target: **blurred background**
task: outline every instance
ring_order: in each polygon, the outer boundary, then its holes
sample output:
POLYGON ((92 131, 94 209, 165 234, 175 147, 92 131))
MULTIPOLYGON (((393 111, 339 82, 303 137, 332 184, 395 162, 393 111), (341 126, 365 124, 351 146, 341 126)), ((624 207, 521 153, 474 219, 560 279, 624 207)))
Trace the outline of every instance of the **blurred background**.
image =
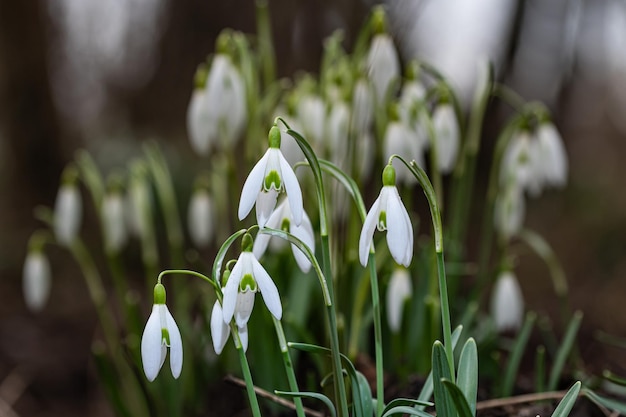
MULTIPOLYGON (((202 161, 191 153, 184 124, 196 67, 213 50, 216 35, 227 26, 250 34, 256 32, 253 0, 210 1, 136 0, 33 0, 29 1, 0 1, 0 344, 0 415, 45 416, 112 415, 95 377, 89 354, 97 319, 75 265, 60 251, 51 251, 53 282, 51 300, 45 311, 35 316, 25 308, 21 290, 21 273, 28 237, 38 225, 31 212, 37 204, 53 205, 62 170, 77 148, 87 148, 104 168, 120 165, 139 153, 142 141, 155 138, 165 148, 176 148, 180 158, 187 158, 199 167, 202 161)), ((626 369, 623 351, 598 342, 598 331, 626 337, 626 192, 622 192, 626 166, 626 0, 398 0, 387 3, 392 31, 404 61, 416 57, 435 65, 454 82, 461 98, 467 100, 473 90, 476 60, 487 55, 495 64, 496 78, 528 100, 540 100, 548 106, 563 137, 570 162, 570 179, 565 190, 550 190, 528 202, 527 226, 542 232, 563 263, 569 281, 572 306, 585 312, 580 344, 583 356, 599 369, 608 365, 618 373, 626 369)), ((361 0, 311 1, 269 0, 279 75, 288 77, 301 70, 315 72, 319 65, 323 39, 337 29, 343 29, 348 52, 373 2, 361 0)), ((531 255, 522 258, 517 271, 528 308, 555 315, 556 307, 544 265, 531 255)), ((493 142, 511 108, 493 101, 488 110, 479 173, 486 180, 493 142)))

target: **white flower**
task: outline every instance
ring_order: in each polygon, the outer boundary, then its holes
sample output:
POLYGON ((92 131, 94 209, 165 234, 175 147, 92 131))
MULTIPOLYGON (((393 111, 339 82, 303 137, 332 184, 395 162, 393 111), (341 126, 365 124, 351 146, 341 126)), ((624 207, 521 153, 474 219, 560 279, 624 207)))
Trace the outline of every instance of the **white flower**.
POLYGON ((326 134, 328 142, 328 149, 330 153, 329 159, 338 166, 346 168, 348 148, 348 135, 350 116, 350 110, 348 105, 342 101, 338 101, 333 104, 329 115, 326 134))
POLYGON ((442 104, 434 110, 432 118, 433 126, 435 133, 435 137, 437 148, 437 157, 440 171, 445 174, 450 173, 455 165, 460 145, 460 135, 458 122, 452 105, 448 104, 442 104))
POLYGON ((141 349, 142 361, 145 375, 149 381, 153 381, 158 374, 165 360, 168 346, 170 351, 170 366, 173 377, 178 378, 182 370, 183 354, 182 339, 177 325, 165 304, 165 288, 160 284, 155 285, 155 302, 151 313, 146 324, 142 337, 141 344, 141 349))
POLYGON ((289 200, 293 215, 293 219, 297 226, 301 224, 303 213, 302 193, 295 173, 280 151, 280 131, 275 125, 270 131, 270 147, 264 155, 252 169, 244 184, 240 200, 238 214, 240 220, 246 217, 256 203, 257 222, 260 227, 264 226, 275 207, 277 197, 279 192, 285 191, 289 200))
POLYGON ((204 88, 197 88, 193 90, 187 112, 187 128, 192 149, 197 153, 205 156, 208 152, 212 141, 217 135, 217 124, 214 115, 208 112, 207 95, 207 90, 204 88))
POLYGON ((521 290, 515 275, 510 271, 504 271, 499 275, 492 293, 491 302, 491 313, 498 331, 519 329, 522 323, 524 311, 524 302, 521 290))
MULTIPOLYGON (((407 160, 415 160, 420 167, 424 167, 424 160, 423 155, 427 142, 407 126, 403 121, 397 120, 388 123, 385 133, 384 140, 384 156, 387 158, 394 154, 400 155, 407 160)), ((398 160, 394 159, 392 163, 396 169, 400 169, 397 177, 398 181, 411 184, 416 182, 415 177, 411 174, 409 170, 401 169, 402 163, 398 160)))
POLYGON ((120 192, 114 191, 106 194, 102 203, 102 214, 103 234, 106 251, 110 253, 118 253, 126 243, 128 239, 128 231, 125 216, 125 205, 123 196, 120 192))
POLYGON ((214 230, 214 212, 213 203, 207 190, 203 188, 197 188, 193 193, 189 204, 188 213, 188 224, 190 236, 193 242, 196 247, 204 247, 208 245, 213 236, 214 230))
POLYGON ((26 305, 31 311, 36 312, 40 311, 45 305, 49 297, 51 276, 49 261, 43 252, 39 250, 30 250, 26 257, 23 269, 23 294, 26 305))
MULTIPOLYGON (((230 334, 230 328, 228 323, 223 320, 223 312, 220 303, 216 300, 212 310, 211 317, 210 326, 214 349, 217 355, 221 354, 230 334)), ((239 336, 244 352, 247 350, 248 344, 248 337, 247 320, 244 325, 238 328, 239 336)), ((254 293, 249 293, 253 295, 254 297, 254 293)))
POLYGON ((326 115, 326 110, 324 102, 319 96, 310 94, 305 96, 300 99, 297 105, 297 114, 299 123, 302 127, 308 141, 314 145, 322 143, 324 136, 324 130, 326 115))
POLYGON ((365 134, 370 128, 374 114, 374 99, 371 87, 368 81, 361 77, 356 83, 353 94, 352 103, 353 110, 351 116, 351 121, 352 129, 358 134, 365 134))
POLYGON ((395 185, 395 170, 392 165, 387 165, 383 172, 383 186, 379 196, 373 204, 368 213, 362 228, 359 241, 359 258, 362 265, 367 266, 369 251, 372 243, 374 231, 377 227, 379 231, 387 230, 387 242, 391 255, 397 263, 408 267, 411 261, 413 250, 413 230, 408 213, 402 202, 395 185))
POLYGON ((60 188, 57 195, 55 203, 53 224, 55 236, 58 242, 63 245, 70 245, 78 235, 82 217, 82 202, 78 187, 74 184, 63 184, 60 188))
POLYGON ((539 152, 540 164, 544 179, 547 184, 558 187, 564 186, 567 181, 568 167, 568 161, 560 134, 552 123, 546 122, 539 125, 536 136, 539 146, 539 152))
POLYGON ((387 290, 386 297, 387 318, 389 326, 392 332, 395 333, 399 332, 401 327, 403 310, 406 300, 410 299, 412 295, 412 287, 410 274, 406 268, 396 268, 392 274, 387 290))
POLYGON ((248 308, 251 312, 253 302, 250 304, 250 295, 240 298, 239 294, 248 292, 255 293, 259 290, 268 309, 276 319, 281 319, 282 315, 282 307, 278 290, 272 279, 251 251, 252 247, 252 239, 247 233, 243 240, 243 250, 234 266, 226 284, 224 288, 222 310, 223 308, 223 318, 226 323, 229 323, 237 311, 238 315, 235 318, 238 324, 243 323, 249 316, 248 308))
POLYGON ((373 37, 367 59, 368 73, 373 85, 377 102, 379 106, 384 104, 391 84, 395 80, 399 78, 400 74, 400 66, 397 52, 392 39, 388 34, 380 33, 373 37))
POLYGON ((501 185, 506 185, 509 181, 514 181, 524 190, 529 191, 533 196, 540 192, 543 185, 543 175, 539 166, 539 159, 538 154, 539 150, 538 141, 532 140, 530 133, 524 130, 515 133, 509 142, 502 158, 500 173, 500 181, 501 185))
POLYGON ((496 228, 502 235, 507 240, 516 235, 522 227, 525 216, 525 203, 523 189, 512 181, 498 193, 495 203, 494 212, 494 224, 496 228))
MULTIPOLYGON (((299 226, 294 223, 288 199, 284 199, 276 208, 269 218, 265 226, 270 228, 279 229, 284 229, 288 227, 289 232, 304 242, 310 248, 313 253, 315 252, 315 239, 312 224, 305 211, 303 214, 303 221, 299 226)), ((267 234, 259 233, 256 237, 253 248, 253 252, 257 259, 261 258, 265 251, 272 236, 267 234)), ((294 257, 300 269, 305 273, 310 270, 311 264, 307 257, 293 243, 291 246, 294 257)))

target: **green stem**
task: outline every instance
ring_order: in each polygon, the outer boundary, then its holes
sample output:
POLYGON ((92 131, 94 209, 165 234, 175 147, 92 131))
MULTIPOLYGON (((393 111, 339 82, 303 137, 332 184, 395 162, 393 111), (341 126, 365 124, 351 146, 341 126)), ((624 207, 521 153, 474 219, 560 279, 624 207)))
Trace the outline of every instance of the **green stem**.
POLYGON ((443 200, 442 179, 438 161, 438 150, 436 134, 430 115, 425 117, 429 138, 430 136, 430 162, 431 176, 433 179, 434 191, 441 211, 443 208, 443 200))
POLYGON ((369 259, 369 263, 371 288, 372 302, 374 321, 375 349, 376 380, 377 398, 377 411, 376 415, 379 417, 382 416, 384 408, 384 382, 383 378, 384 374, 383 365, 383 352, 382 331, 380 305, 380 300, 376 267, 375 254, 370 250, 369 259))
POLYGON ((259 56, 261 57, 262 73, 264 85, 263 86, 263 90, 267 89, 275 79, 275 55, 273 47, 270 18, 268 4, 267 0, 256 0, 255 3, 256 7, 257 27, 259 42, 259 56))
POLYGON ((171 270, 165 270, 160 273, 157 278, 157 283, 161 283, 163 277, 167 275, 176 274, 180 274, 194 276, 199 278, 209 283, 217 290, 219 287, 217 283, 213 280, 205 275, 196 271, 183 269, 175 269, 171 270))
POLYGON ((237 349, 245 383, 246 383, 246 389, 252 412, 253 417, 261 417, 261 413, 257 397, 254 389, 254 385, 251 374, 248 362, 245 353, 238 336, 238 332, 233 334, 234 338, 235 336, 237 349))
MULTIPOLYGON (((288 380, 290 390, 293 392, 300 392, 297 382, 286 339, 281 321, 273 317, 274 324, 279 342, 281 352, 288 380)), ((296 409, 297 417, 306 417, 301 397, 294 397, 293 399, 296 409)))

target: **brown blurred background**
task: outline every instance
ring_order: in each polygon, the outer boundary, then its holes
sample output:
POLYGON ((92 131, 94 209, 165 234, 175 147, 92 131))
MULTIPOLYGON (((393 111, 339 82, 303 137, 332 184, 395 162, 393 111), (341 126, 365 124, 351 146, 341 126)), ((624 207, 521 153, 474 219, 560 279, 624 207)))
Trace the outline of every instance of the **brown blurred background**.
MULTIPOLYGON (((227 26, 249 33, 256 31, 253 0, 212 1, 134 0, 94 0, 16 1, 0 0, 0 309, 0 415, 45 416, 112 415, 95 381, 89 351, 97 321, 76 268, 61 251, 50 252, 54 274, 51 302, 41 315, 28 313, 21 296, 21 270, 29 235, 38 226, 31 213, 35 204, 53 205, 61 170, 77 148, 88 148, 103 167, 122 165, 130 157, 138 154, 141 142, 152 137, 189 155, 185 126, 185 116, 196 66, 212 51, 216 35, 227 26)), ((582 355, 600 369, 607 365, 618 373, 626 373, 625 351, 600 345, 595 337, 598 330, 626 337, 626 193, 622 192, 626 169, 626 3, 622 0, 487 0, 471 1, 400 0, 388 4, 392 30, 405 60, 415 55, 434 64, 455 81, 461 96, 467 98, 472 89, 476 57, 489 56, 496 64, 497 78, 519 92, 524 98, 543 101, 549 107, 562 134, 569 155, 570 177, 566 190, 549 190, 528 203, 527 225, 545 235, 563 263, 570 285, 572 306, 585 312, 581 335, 582 355)), ((373 2, 355 0, 311 1, 269 0, 280 77, 292 75, 296 70, 316 71, 322 50, 322 39, 338 28, 345 30, 348 49, 373 2)), ((544 265, 531 255, 522 257, 517 272, 529 308, 555 315, 556 305, 544 265)), ((494 136, 510 109, 495 103, 489 107, 480 175, 485 179, 494 136)))

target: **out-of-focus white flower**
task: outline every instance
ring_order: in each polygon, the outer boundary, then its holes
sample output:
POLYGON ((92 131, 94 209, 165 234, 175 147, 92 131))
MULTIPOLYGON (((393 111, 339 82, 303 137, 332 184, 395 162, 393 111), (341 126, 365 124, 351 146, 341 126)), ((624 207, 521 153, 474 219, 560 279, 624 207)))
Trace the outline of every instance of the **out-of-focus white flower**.
POLYGON ((494 224, 496 228, 504 238, 508 240, 519 232, 523 224, 525 216, 525 202, 523 189, 514 182, 512 180, 507 186, 501 189, 496 198, 494 210, 494 224))
POLYGON ((386 297, 386 304, 388 324, 392 332, 396 333, 400 331, 402 320, 402 316, 406 300, 410 299, 412 295, 412 287, 411 278, 408 270, 401 267, 397 267, 392 274, 387 290, 386 297))
MULTIPOLYGON (((424 159, 423 155, 427 142, 412 130, 401 120, 395 120, 389 122, 386 129, 384 139, 384 156, 387 158, 394 154, 400 155, 407 160, 415 160, 420 167, 424 167, 424 159)), ((400 182, 412 184, 417 181, 410 171, 401 168, 403 164, 398 160, 393 159, 394 168, 399 169, 396 179, 400 182)))
POLYGON ((539 165, 541 169, 545 183, 552 186, 561 187, 565 185, 567 181, 568 169, 568 161, 562 139, 558 131, 552 123, 548 122, 544 122, 538 128, 536 135, 538 146, 539 165))
POLYGON ((300 225, 303 215, 302 193, 295 173, 280 151, 281 131, 274 125, 270 130, 269 139, 269 148, 264 155, 253 168, 245 181, 242 191, 239 206, 238 215, 240 220, 246 217, 256 203, 256 210, 257 222, 260 227, 264 226, 275 207, 278 193, 284 191, 287 195, 293 215, 293 219, 296 225, 300 225))
POLYGON ((492 291, 491 304, 491 314, 498 331, 513 330, 519 329, 522 323, 524 311, 524 302, 521 290, 515 275, 510 271, 503 271, 499 276, 492 291))
POLYGON ((380 33, 373 36, 367 58, 368 74, 374 88, 376 100, 378 106, 384 105, 391 85, 393 81, 399 78, 400 74, 400 68, 398 55, 391 36, 385 33, 380 33))
POLYGON ((366 132, 357 137, 356 151, 358 159, 357 164, 361 179, 363 181, 367 179, 371 173, 372 167, 374 162, 375 148, 375 144, 373 135, 371 131, 366 131, 366 132))
POLYGON ((437 147, 437 154, 439 167, 440 171, 444 174, 450 173, 453 169, 455 165, 460 145, 460 135, 458 122, 452 105, 446 103, 437 106, 433 112, 432 121, 435 134, 435 139, 437 147))
POLYGON ((282 307, 277 287, 267 272, 259 262, 252 252, 253 243, 252 238, 249 234, 245 234, 242 243, 242 251, 229 276, 223 291, 223 302, 222 306, 224 322, 229 323, 237 311, 241 317, 235 317, 239 325, 249 316, 246 305, 251 309, 253 304, 248 297, 240 298, 240 293, 244 293, 249 292, 253 294, 259 290, 268 309, 276 319, 281 319, 282 315, 282 307))
POLYGON ((110 253, 118 253, 124 246, 128 239, 128 235, 127 222, 125 218, 125 204, 123 196, 119 191, 111 191, 106 194, 102 202, 102 219, 105 250, 110 253))
POLYGON ((23 293, 26 306, 33 312, 37 312, 43 309, 49 297, 51 281, 50 263, 44 253, 40 250, 30 250, 26 257, 23 269, 23 293))
POLYGON ((306 138, 314 148, 323 143, 326 123, 326 109, 325 104, 321 97, 311 94, 301 97, 298 103, 296 110, 299 123, 303 130, 306 138))
POLYGON ((142 337, 141 344, 141 351, 144 373, 149 381, 153 381, 158 374, 165 360, 167 353, 167 347, 170 351, 170 366, 173 377, 178 378, 182 370, 183 354, 182 339, 177 325, 165 303, 166 296, 165 289, 162 284, 158 283, 155 287, 154 292, 154 305, 145 327, 142 337))
POLYGON ((58 191, 55 203, 53 223, 55 236, 59 244, 68 246, 72 244, 74 240, 78 235, 82 218, 82 202, 79 190, 75 182, 62 184, 58 191))
MULTIPOLYGON (((266 226, 270 228, 286 230, 301 240, 315 253, 315 238, 312 225, 310 219, 304 211, 302 222, 299 226, 294 224, 293 218, 288 199, 284 199, 276 208, 267 221, 266 226)), ((253 248, 253 252, 256 258, 261 258, 265 251, 272 236, 267 234, 259 233, 256 237, 253 248)), ((300 269, 305 273, 309 271, 311 267, 311 263, 308 259, 293 243, 291 246, 294 257, 300 269)))
POLYGON ((367 266, 368 256, 372 242, 374 230, 387 231, 387 242, 391 255, 397 263, 408 267, 411 261, 413 252, 413 230, 408 213, 401 200, 395 184, 396 177, 395 170, 392 165, 387 165, 383 172, 383 186, 379 196, 374 202, 367 215, 362 228, 359 240, 359 258, 362 265, 367 266))
MULTIPOLYGON (((216 300, 212 310, 211 316, 210 327, 214 350, 217 355, 221 354, 230 334, 230 330, 229 323, 225 322, 223 318, 223 312, 220 303, 216 300)), ((238 326, 239 337, 245 353, 248 346, 248 338, 247 319, 243 326, 238 326)), ((252 300, 254 300, 254 293, 249 292, 252 296, 252 300)))
POLYGON ((351 125, 353 130, 359 135, 368 132, 372 123, 374 114, 374 99, 371 85, 366 78, 360 78, 355 85, 353 94, 352 103, 351 125))
POLYGON ((193 242, 196 247, 204 247, 209 244, 213 236, 214 230, 214 208, 213 203, 208 191, 202 187, 197 187, 192 194, 188 210, 188 224, 190 236, 193 242))
POLYGON ((338 166, 347 169, 346 162, 348 151, 348 134, 350 118, 350 110, 348 105, 342 101, 338 101, 333 104, 329 115, 326 134, 328 143, 328 149, 330 153, 329 159, 338 166))
POLYGON ((216 54, 213 59, 204 87, 194 90, 187 113, 187 123, 191 144, 194 150, 201 155, 205 155, 213 144, 222 139, 222 146, 227 146, 240 136, 247 120, 246 91, 245 82, 238 69, 232 62, 231 58, 225 54, 216 54))

